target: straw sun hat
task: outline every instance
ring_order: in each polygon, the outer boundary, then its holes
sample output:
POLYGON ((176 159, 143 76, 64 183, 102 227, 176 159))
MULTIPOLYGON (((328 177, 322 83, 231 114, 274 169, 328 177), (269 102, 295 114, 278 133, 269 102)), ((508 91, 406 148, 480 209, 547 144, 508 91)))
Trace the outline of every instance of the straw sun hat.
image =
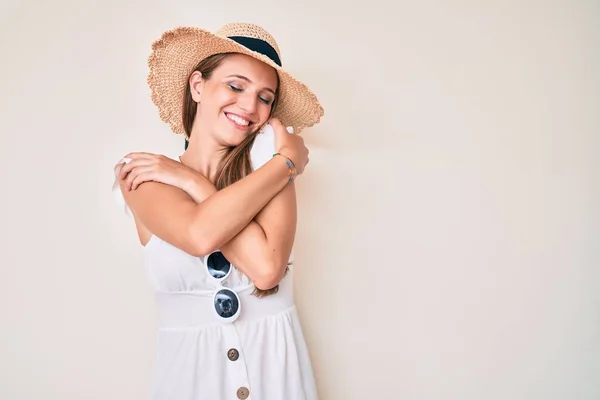
POLYGON ((182 118, 182 105, 188 78, 194 67, 202 60, 214 54, 233 52, 249 55, 271 66, 277 71, 280 81, 280 94, 278 106, 272 117, 278 117, 284 125, 293 127, 295 133, 300 133, 303 128, 312 126, 319 122, 324 113, 323 109, 318 100, 308 87, 282 68, 280 50, 274 38, 262 28, 254 24, 242 23, 232 23, 224 26, 214 33, 195 27, 179 27, 164 33, 152 46, 152 52, 148 61, 150 70, 147 78, 152 100, 158 108, 161 120, 169 124, 174 133, 184 133, 182 118))

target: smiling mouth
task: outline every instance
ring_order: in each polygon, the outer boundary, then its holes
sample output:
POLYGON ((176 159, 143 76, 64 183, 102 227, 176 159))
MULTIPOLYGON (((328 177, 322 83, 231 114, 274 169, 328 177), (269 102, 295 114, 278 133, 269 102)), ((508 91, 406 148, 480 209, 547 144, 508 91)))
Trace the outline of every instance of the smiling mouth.
POLYGON ((252 123, 251 121, 236 115, 228 113, 225 113, 225 116, 237 126, 244 129, 247 129, 252 123))

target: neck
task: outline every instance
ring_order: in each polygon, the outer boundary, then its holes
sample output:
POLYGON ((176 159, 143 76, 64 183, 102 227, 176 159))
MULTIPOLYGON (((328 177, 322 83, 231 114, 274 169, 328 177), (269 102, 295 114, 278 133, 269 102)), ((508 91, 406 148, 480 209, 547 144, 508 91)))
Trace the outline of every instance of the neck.
POLYGON ((180 158, 181 162, 187 166, 195 170, 214 183, 215 175, 220 162, 228 150, 228 148, 218 144, 207 135, 203 135, 199 132, 193 131, 189 142, 188 147, 184 153, 180 158))

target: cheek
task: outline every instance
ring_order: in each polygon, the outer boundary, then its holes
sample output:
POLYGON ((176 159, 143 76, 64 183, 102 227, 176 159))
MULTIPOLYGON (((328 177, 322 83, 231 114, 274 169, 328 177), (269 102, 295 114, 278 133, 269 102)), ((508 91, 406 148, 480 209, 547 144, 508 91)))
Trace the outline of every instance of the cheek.
POLYGON ((236 102, 236 93, 232 92, 232 91, 227 89, 223 89, 223 90, 218 91, 215 95, 214 99, 216 99, 218 104, 222 106, 226 106, 236 102))
POLYGON ((262 122, 266 122, 269 118, 271 111, 272 107, 270 105, 260 104, 258 112, 260 121, 262 122))
POLYGON ((213 111, 218 113, 223 108, 235 103, 235 93, 230 90, 218 88, 206 94, 209 99, 210 97, 210 101, 207 101, 213 111))

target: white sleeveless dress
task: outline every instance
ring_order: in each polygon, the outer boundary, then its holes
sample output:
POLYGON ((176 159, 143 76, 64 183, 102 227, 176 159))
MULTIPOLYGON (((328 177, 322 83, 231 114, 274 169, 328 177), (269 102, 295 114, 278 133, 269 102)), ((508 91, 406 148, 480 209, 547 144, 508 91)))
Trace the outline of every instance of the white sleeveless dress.
MULTIPOLYGON (((202 260, 175 247, 154 235, 143 249, 148 277, 155 293, 159 324, 157 339, 156 369, 151 391, 151 400, 230 400, 243 399, 266 400, 318 400, 309 354, 303 335, 293 297, 293 265, 281 283, 278 293, 258 299, 251 294, 254 289, 252 282, 238 270, 234 269, 223 285, 236 291, 240 299, 240 315, 235 322, 223 322, 217 317, 213 307, 213 295, 216 287, 203 267, 202 260)), ((251 152, 255 168, 270 158, 272 151, 258 140, 251 152)), ((115 193, 123 206, 121 193, 117 186, 115 193)))

